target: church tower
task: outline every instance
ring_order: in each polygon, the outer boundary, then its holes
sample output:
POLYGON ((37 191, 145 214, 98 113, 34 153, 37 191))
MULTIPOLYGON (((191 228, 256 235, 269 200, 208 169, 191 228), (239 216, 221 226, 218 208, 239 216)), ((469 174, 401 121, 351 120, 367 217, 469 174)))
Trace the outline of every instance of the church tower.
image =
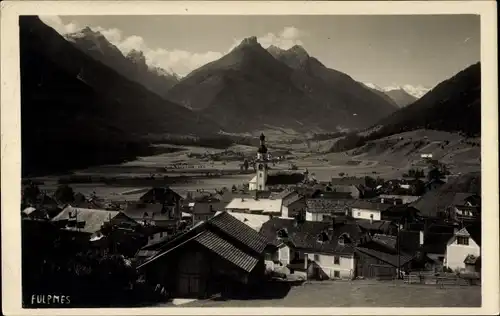
POLYGON ((262 191, 266 190, 266 186, 268 167, 267 165, 268 161, 268 157, 267 148, 265 145, 265 137, 263 133, 260 136, 260 145, 257 154, 257 158, 255 162, 257 167, 257 171, 256 182, 258 191, 262 191))

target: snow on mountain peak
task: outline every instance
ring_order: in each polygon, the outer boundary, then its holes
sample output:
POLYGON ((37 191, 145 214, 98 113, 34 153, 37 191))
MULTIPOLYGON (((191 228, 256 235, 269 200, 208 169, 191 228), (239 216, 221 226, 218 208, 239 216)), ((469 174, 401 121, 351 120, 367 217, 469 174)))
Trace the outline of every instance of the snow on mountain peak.
POLYGON ((420 98, 427 93, 430 89, 420 85, 415 86, 407 84, 402 86, 396 85, 390 86, 383 88, 383 91, 402 90, 411 95, 417 98, 420 98))

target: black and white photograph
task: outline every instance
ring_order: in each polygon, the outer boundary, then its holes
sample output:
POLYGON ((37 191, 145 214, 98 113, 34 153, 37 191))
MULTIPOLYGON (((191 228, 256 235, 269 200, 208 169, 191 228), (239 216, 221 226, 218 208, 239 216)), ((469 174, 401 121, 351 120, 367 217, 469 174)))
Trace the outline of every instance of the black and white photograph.
MULTIPOLYGON (((341 5, 315 3, 307 15, 308 3, 281 2, 282 12, 275 12, 279 6, 257 1, 236 3, 185 2, 185 6, 159 3, 156 11, 150 3, 105 2, 61 4, 61 12, 40 3, 9 18, 9 31, 2 29, 2 45, 7 33, 12 44, 2 50, 2 279, 16 270, 21 312, 78 309, 116 308, 126 309, 175 308, 175 312, 195 308, 335 308, 349 314, 349 308, 412 308, 472 308, 480 314, 498 313, 498 181, 497 76, 484 73, 496 70, 496 3, 488 1, 461 7, 461 2, 422 3, 411 12, 411 3, 381 1, 368 12, 361 2, 341 5), (5 53, 15 46, 17 50, 7 62, 5 53), (495 22, 485 34, 485 21, 495 22), (246 3, 250 12, 238 13, 246 3), (494 300, 486 305, 485 292, 494 300)), ((1 19, 15 1, 6 1, 1 19)), ((10 290, 4 281, 3 298, 10 290)))

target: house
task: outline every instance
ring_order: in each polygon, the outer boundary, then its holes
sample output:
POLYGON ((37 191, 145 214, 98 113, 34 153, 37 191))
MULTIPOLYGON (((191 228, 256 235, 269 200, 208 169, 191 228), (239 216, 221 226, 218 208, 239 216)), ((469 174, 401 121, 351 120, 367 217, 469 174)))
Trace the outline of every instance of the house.
POLYGON ((466 267, 464 262, 468 255, 472 255, 478 257, 481 255, 481 226, 479 222, 465 227, 456 232, 449 240, 447 244, 445 258, 445 266, 454 270, 464 270, 466 267))
POLYGON ((68 206, 50 221, 60 230, 62 236, 76 241, 84 246, 90 246, 103 249, 114 249, 124 254, 131 255, 137 251, 137 248, 142 246, 146 240, 140 229, 140 225, 132 219, 128 217, 122 212, 93 209, 76 208, 68 206))
POLYGON ((263 224, 260 232, 268 238, 277 248, 276 252, 269 255, 266 260, 266 265, 271 268, 277 266, 285 266, 292 272, 299 271, 308 278, 319 279, 337 279, 342 278, 349 279, 355 277, 355 268, 354 247, 365 238, 369 238, 365 232, 354 223, 337 222, 333 221, 327 222, 299 221, 291 219, 274 218, 263 224))
POLYGON ((476 194, 466 193, 456 193, 454 197, 453 198, 452 205, 458 206, 479 207, 481 206, 481 198, 480 196, 476 194))
POLYGON ((123 211, 124 214, 138 222, 140 224, 146 226, 156 226, 170 229, 175 230, 179 224, 181 218, 177 218, 172 208, 166 207, 162 204, 157 203, 153 204, 140 202, 131 202, 133 203, 128 203, 123 211))
POLYGON ((283 191, 270 196, 273 199, 282 199, 282 204, 283 214, 287 214, 288 217, 295 217, 300 213, 305 211, 307 206, 305 196, 301 195, 295 190, 287 189, 283 191))
POLYGON ((355 221, 358 225, 364 229, 371 235, 379 234, 396 235, 398 229, 397 225, 393 222, 384 220, 378 220, 356 219, 355 221))
POLYGON ((264 279, 265 271, 264 257, 267 250, 273 248, 264 236, 251 229, 226 212, 222 212, 209 220, 201 223, 189 230, 164 242, 154 250, 146 250, 152 255, 137 267, 138 271, 143 274, 147 283, 158 284, 165 288, 171 297, 196 298, 205 298, 218 293, 234 290, 257 284, 264 279))
POLYGON ((445 213, 447 218, 456 222, 471 222, 480 220, 481 216, 481 208, 477 206, 454 205, 453 205, 446 208, 445 213))
POLYGON ((180 220, 181 216, 181 207, 182 197, 170 188, 168 187, 154 187, 148 191, 138 199, 140 203, 155 204, 159 204, 163 205, 164 211, 166 213, 173 219, 180 220))
POLYGON ((480 220, 481 216, 481 197, 477 195, 468 193, 456 193, 453 198, 449 206, 446 207, 444 212, 446 218, 457 222, 461 222, 463 221, 468 222, 480 220))
POLYGON ((366 182, 364 178, 348 177, 344 177, 342 178, 332 178, 330 182, 329 186, 332 190, 332 192, 350 193, 351 197, 355 199, 362 198, 365 190, 365 186, 366 182))
POLYGON ((472 255, 468 255, 464 260, 465 267, 465 271, 468 273, 480 273, 481 269, 481 256, 477 256, 470 254, 472 255))
POLYGON ((225 203, 216 202, 212 203, 208 202, 195 202, 192 208, 192 220, 193 224, 195 224, 201 221, 205 221, 208 220, 215 215, 217 211, 221 211, 225 209, 224 208, 225 203))
POLYGON ((392 206, 389 204, 378 203, 365 200, 357 200, 352 203, 351 208, 351 216, 357 219, 382 220, 382 212, 383 212, 392 206))
POLYGON ((306 221, 323 221, 323 218, 338 214, 349 214, 351 204, 356 200, 350 199, 337 200, 329 199, 325 199, 318 198, 314 199, 307 199, 306 214, 306 221))
POLYGON ((363 278, 392 279, 398 277, 398 272, 401 274, 410 271, 412 263, 415 257, 413 255, 393 253, 390 253, 360 246, 355 248, 356 268, 356 276, 363 278))
POLYGON ((288 217, 287 208, 283 208, 283 203, 282 199, 271 199, 249 198, 234 198, 230 203, 225 206, 225 210, 229 212, 233 212, 253 214, 258 214, 288 217))
POLYGON ((420 219, 419 210, 407 204, 398 205, 391 205, 385 210, 381 214, 381 219, 394 222, 403 225, 409 223, 415 223, 420 219))
POLYGON ((388 194, 381 194, 380 196, 379 194, 380 203, 385 203, 389 202, 387 200, 394 202, 392 203, 390 204, 408 204, 413 202, 419 199, 420 197, 421 196, 412 195, 408 195, 388 194))
POLYGON ((78 232, 91 235, 101 230, 102 226, 108 223, 112 225, 127 227, 137 227, 138 223, 121 212, 93 209, 76 208, 69 206, 64 209, 55 217, 51 221, 59 227, 59 228, 64 230, 78 232))

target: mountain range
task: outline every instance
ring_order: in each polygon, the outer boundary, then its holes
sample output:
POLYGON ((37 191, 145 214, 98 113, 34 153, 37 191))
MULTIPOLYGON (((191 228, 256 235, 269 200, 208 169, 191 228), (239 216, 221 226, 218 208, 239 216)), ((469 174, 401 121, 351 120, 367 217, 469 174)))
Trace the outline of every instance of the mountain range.
POLYGON ((162 98, 135 81, 130 80, 109 67, 78 49, 35 16, 21 16, 19 20, 20 28, 20 44, 22 139, 23 172, 37 171, 41 168, 55 170, 69 166, 87 165, 93 163, 109 163, 131 158, 143 148, 145 138, 166 133, 204 135, 217 133, 220 129, 219 125, 197 113, 162 98))
POLYGON ((404 107, 414 102, 421 97, 427 93, 429 89, 419 86, 406 85, 402 86, 393 86, 382 88, 378 86, 371 83, 364 83, 365 87, 366 86, 376 93, 382 94, 386 96, 396 104, 400 108, 404 107))
POLYGON ((89 26, 80 31, 63 35, 65 38, 81 50, 95 59, 110 67, 124 76, 129 79, 139 83, 162 97, 166 97, 166 92, 173 86, 178 83, 179 79, 177 75, 168 73, 167 71, 161 68, 148 66, 143 52, 133 49, 125 55, 114 45, 108 41, 104 35, 97 31, 93 31, 89 26))
POLYGON ((397 107, 378 95, 370 91, 347 75, 326 67, 305 51, 303 47, 295 46, 288 50, 282 50, 274 46, 264 49, 257 41, 256 37, 250 37, 245 39, 228 54, 191 72, 170 90, 167 97, 172 101, 200 112, 221 124, 229 132, 239 132, 260 129, 270 126, 291 128, 298 131, 317 130, 335 131, 340 128, 360 128, 367 127, 383 117, 395 111, 397 107))
POLYGON ((54 169, 116 162, 134 158, 137 154, 147 154, 148 142, 170 134, 200 136, 214 135, 223 132, 250 132, 276 126, 300 131, 335 131, 339 129, 376 130, 371 138, 420 128, 441 129, 475 135, 480 133, 480 64, 475 64, 440 84, 417 100, 411 98, 407 89, 383 89, 358 82, 348 75, 325 66, 299 45, 286 50, 274 46, 264 49, 254 37, 246 38, 228 54, 195 70, 181 79, 158 68, 148 66, 142 52, 133 49, 125 56, 101 34, 86 28, 79 32, 62 36, 35 16, 21 16, 20 21, 21 92, 23 169, 54 169))
POLYGON ((375 126, 378 130, 378 134, 383 135, 396 134, 402 132, 419 129, 431 129, 452 132, 460 132, 470 136, 478 136, 481 132, 481 64, 478 62, 461 71, 450 78, 442 82, 421 98, 409 105, 395 112, 379 121, 375 126))

